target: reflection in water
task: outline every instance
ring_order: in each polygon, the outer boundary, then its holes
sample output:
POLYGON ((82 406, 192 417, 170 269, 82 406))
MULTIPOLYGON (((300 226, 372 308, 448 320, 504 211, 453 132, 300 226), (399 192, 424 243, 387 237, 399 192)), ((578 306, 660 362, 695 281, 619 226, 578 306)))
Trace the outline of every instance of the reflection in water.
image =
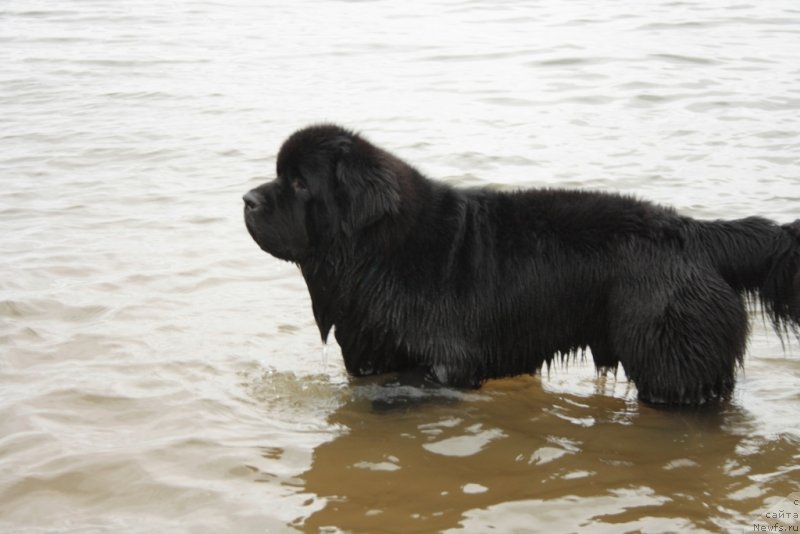
POLYGON ((757 214, 788 222, 800 216, 798 61, 800 18, 797 0, 758 2, 612 2, 342 1, 306 1, 166 2, 159 0, 29 0, 3 3, 0 13, 0 181, 0 532, 285 532, 288 523, 311 532, 323 524, 356 531, 428 531, 438 529, 552 531, 662 531, 742 529, 800 487, 797 415, 800 411, 800 349, 763 332, 758 317, 733 402, 716 413, 658 412, 638 404, 622 373, 597 379, 590 365, 569 361, 541 377, 499 381, 470 394, 346 380, 338 353, 323 357, 305 285, 295 267, 271 258, 254 246, 241 221, 241 194, 273 176, 275 151, 288 133, 311 122, 334 120, 358 130, 434 177, 455 185, 518 188, 533 186, 613 190, 672 205, 688 216, 734 218, 757 214))
POLYGON ((551 394, 543 389, 539 378, 527 377, 490 383, 478 393, 461 395, 456 403, 440 395, 427 397, 421 389, 410 394, 427 401, 408 405, 401 411, 374 410, 374 400, 399 394, 389 386, 382 394, 376 385, 354 385, 354 395, 329 416, 329 422, 342 430, 340 435, 315 449, 311 467, 301 475, 304 490, 325 499, 323 507, 296 525, 311 533, 328 526, 359 532, 430 532, 462 527, 469 531, 528 529, 532 531, 569 531, 591 526, 616 532, 645 529, 661 531, 744 529, 748 518, 756 518, 770 498, 785 496, 798 489, 792 471, 797 462, 798 440, 785 436, 770 439, 747 434, 752 425, 746 412, 734 406, 688 412, 651 409, 627 398, 600 395, 551 394))

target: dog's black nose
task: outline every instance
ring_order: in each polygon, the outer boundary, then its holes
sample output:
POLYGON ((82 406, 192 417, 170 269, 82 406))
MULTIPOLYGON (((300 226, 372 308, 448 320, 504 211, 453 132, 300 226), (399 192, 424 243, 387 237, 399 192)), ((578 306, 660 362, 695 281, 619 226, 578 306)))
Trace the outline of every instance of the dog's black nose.
POLYGON ((251 190, 243 196, 244 203, 247 209, 254 209, 260 204, 262 199, 260 195, 253 190, 251 190))

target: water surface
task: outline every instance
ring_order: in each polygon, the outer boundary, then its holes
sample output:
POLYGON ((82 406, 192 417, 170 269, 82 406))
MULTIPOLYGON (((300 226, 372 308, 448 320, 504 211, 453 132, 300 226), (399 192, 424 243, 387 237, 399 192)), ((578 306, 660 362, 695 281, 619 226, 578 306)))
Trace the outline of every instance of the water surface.
POLYGON ((780 343, 755 313, 748 356, 733 401, 717 410, 663 411, 640 405, 623 373, 598 378, 588 362, 577 359, 540 376, 495 381, 476 392, 381 386, 379 381, 348 381, 335 345, 324 358, 304 285, 295 267, 266 256, 252 243, 241 221, 241 193, 272 176, 276 149, 290 131, 314 121, 336 121, 357 129, 432 176, 452 184, 506 188, 558 186, 618 191, 672 205, 697 218, 733 218, 756 214, 787 222, 800 216, 800 9, 793 0, 762 2, 509 2, 447 1, 197 2, 32 0, 0 7, 0 530, 12 532, 226 532, 346 531, 365 532, 497 532, 753 531, 754 524, 775 524, 765 512, 795 509, 785 498, 799 491, 800 345, 780 343))

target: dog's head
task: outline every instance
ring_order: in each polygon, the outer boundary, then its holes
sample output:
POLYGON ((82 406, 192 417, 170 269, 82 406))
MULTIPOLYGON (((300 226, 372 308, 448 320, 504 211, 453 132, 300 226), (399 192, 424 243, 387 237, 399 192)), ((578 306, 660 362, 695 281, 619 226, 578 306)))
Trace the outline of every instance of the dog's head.
POLYGON ((389 154, 374 146, 358 135, 334 125, 318 125, 299 130, 286 140, 280 150, 277 160, 277 175, 275 179, 244 194, 244 212, 246 225, 252 237, 263 250, 281 259, 301 263, 327 244, 346 238, 350 238, 388 216, 398 214, 400 207, 400 191, 397 172, 401 163, 389 154))

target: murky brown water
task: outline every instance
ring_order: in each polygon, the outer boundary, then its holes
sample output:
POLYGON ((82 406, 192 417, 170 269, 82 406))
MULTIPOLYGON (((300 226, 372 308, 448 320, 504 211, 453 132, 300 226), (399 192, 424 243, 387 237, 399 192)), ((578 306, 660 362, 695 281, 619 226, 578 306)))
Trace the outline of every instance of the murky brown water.
POLYGON ((497 381, 476 392, 381 386, 381 381, 348 381, 335 345, 324 358, 302 280, 294 267, 268 257, 252 243, 241 222, 241 193, 271 175, 276 148, 288 133, 312 121, 333 120, 352 126, 434 176, 455 184, 508 187, 560 185, 621 191, 674 205, 687 214, 710 218, 759 214, 787 222, 800 216, 800 10, 793 0, 760 3, 588 2, 485 3, 460 0, 437 2, 195 2, 34 0, 0 6, 0 520, 2 532, 436 532, 749 532, 783 525, 798 531, 800 487, 800 343, 782 345, 754 314, 751 347, 732 402, 714 411, 660 411, 639 404, 623 375, 598 377, 586 362, 570 361, 543 376, 497 381))

